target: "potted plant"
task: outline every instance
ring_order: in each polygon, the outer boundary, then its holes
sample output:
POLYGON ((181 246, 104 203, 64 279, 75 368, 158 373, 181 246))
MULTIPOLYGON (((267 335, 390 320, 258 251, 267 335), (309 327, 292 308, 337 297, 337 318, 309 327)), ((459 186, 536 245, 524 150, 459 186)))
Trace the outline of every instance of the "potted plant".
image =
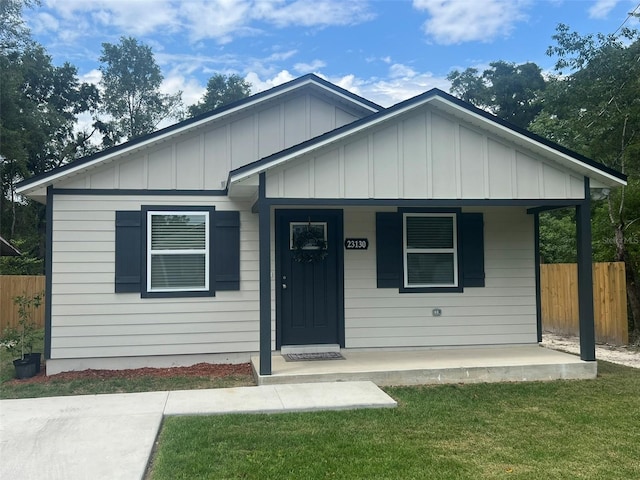
POLYGON ((33 346, 34 342, 39 336, 39 332, 36 324, 32 318, 33 311, 41 305, 42 297, 41 293, 33 296, 23 295, 14 297, 14 302, 18 307, 18 326, 5 329, 0 344, 15 356, 20 355, 13 362, 16 372, 16 378, 22 379, 31 377, 40 371, 40 361, 41 353, 33 353, 33 346))

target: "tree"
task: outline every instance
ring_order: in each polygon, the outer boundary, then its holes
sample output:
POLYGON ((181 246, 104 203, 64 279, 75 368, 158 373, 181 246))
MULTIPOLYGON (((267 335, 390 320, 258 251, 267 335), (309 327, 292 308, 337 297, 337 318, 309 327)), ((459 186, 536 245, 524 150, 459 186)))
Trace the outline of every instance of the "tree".
MULTIPOLYGON (((23 4, 9 0, 0 0, 0 14, 3 48, 0 52, 0 70, 2 74, 0 85, 0 139, 0 231, 2 235, 19 244, 22 252, 34 256, 43 256, 44 250, 41 234, 44 230, 44 209, 34 202, 17 200, 15 193, 15 184, 22 180, 73 160, 78 154, 78 150, 86 151, 86 134, 75 130, 77 114, 95 108, 98 97, 97 89, 93 86, 79 83, 75 67, 67 63, 59 67, 55 67, 43 47, 32 41, 29 32, 22 22, 21 11, 23 4)), ((24 5, 32 5, 27 0, 24 5)))
POLYGON ((526 63, 518 65, 502 61, 491 62, 489 68, 480 73, 476 68, 468 68, 462 72, 455 70, 446 77, 452 84, 450 91, 464 100, 489 111, 497 116, 525 129, 541 110, 542 106, 540 100, 546 84, 539 67, 534 63, 526 63))
POLYGON ((105 146, 111 146, 123 139, 129 140, 139 136, 153 132, 161 121, 170 117, 179 117, 181 113, 181 92, 172 95, 159 92, 163 76, 154 58, 152 49, 131 37, 121 37, 119 44, 102 43, 103 51, 99 59, 102 64, 100 68, 102 75, 101 84, 103 91, 102 112, 110 117, 108 120, 97 120, 96 125, 103 134, 103 142, 105 146))
POLYGON ((594 230, 600 238, 595 238, 594 251, 601 259, 607 251, 612 252, 614 260, 625 262, 627 290, 633 336, 640 339, 640 233, 640 34, 637 30, 623 29, 619 35, 582 35, 570 31, 567 25, 559 25, 553 38, 557 44, 548 48, 548 54, 557 57, 556 73, 544 95, 544 108, 531 126, 532 130, 600 162, 627 174, 629 179, 627 187, 614 190, 603 205, 596 204, 594 210, 594 230))
POLYGON ((190 106, 188 109, 189 116, 193 117, 249 96, 251 92, 251 84, 238 75, 234 74, 228 76, 221 74, 216 74, 209 79, 203 99, 196 104, 190 106))
POLYGON ((31 7, 35 5, 39 5, 39 0, 0 0, 0 52, 4 54, 19 48, 30 42, 30 38, 29 31, 24 22, 22 16, 22 11, 24 7, 31 7))

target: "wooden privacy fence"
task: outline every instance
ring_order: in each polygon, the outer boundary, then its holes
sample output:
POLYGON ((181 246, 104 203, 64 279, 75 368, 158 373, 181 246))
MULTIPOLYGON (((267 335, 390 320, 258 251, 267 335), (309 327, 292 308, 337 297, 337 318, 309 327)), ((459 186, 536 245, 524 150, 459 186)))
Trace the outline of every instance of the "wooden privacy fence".
MULTIPOLYGON (((597 342, 623 345, 628 343, 628 330, 625 267, 624 262, 593 263, 593 279, 595 331, 597 342)), ((542 321, 543 330, 561 334, 574 335, 579 335, 578 293, 577 282, 577 264, 542 264, 540 268, 542 321)))
MULTIPOLYGON (((22 295, 32 296, 45 293, 45 276, 0 275, 0 335, 8 326, 18 326, 18 306, 14 304, 14 297, 22 295)), ((44 295, 43 295, 41 306, 32 312, 32 320, 37 324, 39 328, 44 328, 44 295)))

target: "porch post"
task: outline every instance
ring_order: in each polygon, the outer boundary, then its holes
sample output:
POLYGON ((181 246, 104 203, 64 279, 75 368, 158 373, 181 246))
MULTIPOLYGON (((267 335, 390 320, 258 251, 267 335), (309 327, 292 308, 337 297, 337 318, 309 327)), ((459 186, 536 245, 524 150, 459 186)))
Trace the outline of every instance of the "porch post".
POLYGON ((44 340, 44 359, 47 360, 51 358, 52 310, 52 281, 53 221, 53 204, 54 200, 53 191, 53 186, 48 186, 46 193, 46 207, 45 214, 46 218, 45 273, 45 317, 44 340))
POLYGON ((578 286, 578 299, 580 346, 580 358, 585 361, 595 361, 595 331, 593 297, 592 246, 590 205, 590 190, 589 177, 584 178, 585 200, 576 206, 577 254, 578 286))
POLYGON ((260 306, 259 321, 260 336, 259 334, 260 356, 260 375, 271 375, 272 371, 271 356, 271 292, 270 237, 270 206, 266 198, 266 183, 265 172, 259 174, 259 196, 258 200, 259 216, 259 299, 260 306))
POLYGON ((542 343, 542 320, 541 295, 540 250, 540 221, 539 212, 534 212, 534 239, 535 251, 534 255, 535 269, 536 293, 536 308, 537 330, 537 341, 542 343))

